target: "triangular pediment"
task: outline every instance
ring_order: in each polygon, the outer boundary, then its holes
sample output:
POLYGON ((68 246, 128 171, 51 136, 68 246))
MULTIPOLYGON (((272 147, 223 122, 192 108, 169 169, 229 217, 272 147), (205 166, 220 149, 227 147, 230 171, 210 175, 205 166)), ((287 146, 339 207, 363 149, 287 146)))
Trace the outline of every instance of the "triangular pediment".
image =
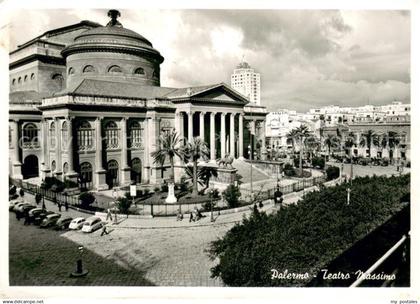
POLYGON ((249 103, 248 99, 228 86, 224 84, 220 84, 220 85, 213 87, 203 91, 197 93, 191 96, 193 96, 199 98, 212 99, 216 100, 220 100, 232 102, 249 103))

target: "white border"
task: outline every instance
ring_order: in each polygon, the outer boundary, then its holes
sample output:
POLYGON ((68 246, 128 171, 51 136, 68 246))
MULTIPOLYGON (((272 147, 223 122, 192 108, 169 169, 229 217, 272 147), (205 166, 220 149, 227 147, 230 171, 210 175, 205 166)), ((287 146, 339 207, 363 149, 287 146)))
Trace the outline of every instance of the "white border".
MULTIPOLYGON (((420 282, 418 272, 420 266, 415 253, 419 256, 418 225, 419 214, 418 207, 412 209, 412 263, 411 267, 412 281, 412 288, 387 288, 383 289, 373 288, 366 289, 318 288, 202 288, 190 287, 180 288, 156 287, 8 287, 7 277, 8 269, 8 215, 5 211, 7 188, 8 151, 6 142, 8 126, 8 70, 7 17, 10 10, 25 8, 122 8, 151 8, 180 9, 184 8, 257 9, 269 8, 286 9, 411 9, 412 32, 411 71, 412 137, 412 185, 420 185, 418 174, 419 166, 416 156, 419 152, 418 145, 420 121, 416 119, 419 112, 419 71, 414 67, 420 67, 419 56, 420 52, 419 41, 420 7, 419 0, 408 1, 396 0, 357 0, 342 2, 327 0, 322 1, 301 0, 279 2, 274 0, 258 1, 249 0, 233 1, 219 0, 193 1, 189 0, 167 1, 161 0, 134 2, 124 0, 114 1, 105 0, 99 1, 31 1, 27 1, 7 1, 0 4, 0 90, 2 106, 0 112, 1 148, 1 164, 2 171, 0 183, 1 194, 0 231, 0 298, 11 297, 15 299, 36 298, 44 299, 44 303, 71 303, 75 300, 92 303, 95 299, 103 303, 105 299, 113 299, 112 302, 128 299, 153 299, 172 299, 179 303, 188 303, 200 299, 216 299, 225 301, 236 299, 241 303, 266 301, 280 303, 373 303, 388 303, 392 300, 416 300, 420 304, 420 282), (191 301, 179 300, 190 297, 191 301)), ((412 206, 419 204, 415 199, 420 197, 418 187, 412 186, 412 206)), ((212 303, 217 300, 206 300, 212 303)))

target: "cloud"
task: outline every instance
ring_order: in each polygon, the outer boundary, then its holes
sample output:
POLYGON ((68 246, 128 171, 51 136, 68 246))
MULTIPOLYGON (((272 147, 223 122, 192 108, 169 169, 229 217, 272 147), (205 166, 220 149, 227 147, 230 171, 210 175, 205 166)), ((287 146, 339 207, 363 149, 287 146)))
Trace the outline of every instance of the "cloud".
MULTIPOLYGON (((283 107, 305 111, 310 108, 329 104, 360 105, 368 103, 387 103, 396 99, 410 101, 410 13, 406 11, 348 11, 326 10, 132 10, 122 10, 121 21, 125 27, 132 29, 149 39, 166 59, 162 65, 161 82, 163 86, 182 87, 230 81, 230 75, 243 56, 262 76, 262 103, 272 110, 283 107)), ((63 10, 47 11, 21 11, 12 21, 14 32, 19 33, 14 39, 20 44, 47 30, 88 19, 105 25, 108 20, 105 10, 63 10)))

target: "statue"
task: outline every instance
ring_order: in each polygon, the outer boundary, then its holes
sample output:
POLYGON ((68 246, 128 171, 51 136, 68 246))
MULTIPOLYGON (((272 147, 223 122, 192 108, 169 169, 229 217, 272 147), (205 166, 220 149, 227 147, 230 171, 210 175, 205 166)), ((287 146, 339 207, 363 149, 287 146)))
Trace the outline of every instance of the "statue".
POLYGON ((233 168, 232 164, 234 160, 234 159, 231 155, 227 154, 222 158, 217 161, 218 166, 221 167, 225 168, 230 167, 232 170, 233 168))
POLYGON ((114 10, 108 10, 108 17, 112 18, 111 19, 108 23, 107 26, 110 27, 114 27, 112 26, 118 27, 122 27, 122 25, 118 20, 117 22, 117 18, 121 16, 120 12, 117 10, 112 9, 114 10))

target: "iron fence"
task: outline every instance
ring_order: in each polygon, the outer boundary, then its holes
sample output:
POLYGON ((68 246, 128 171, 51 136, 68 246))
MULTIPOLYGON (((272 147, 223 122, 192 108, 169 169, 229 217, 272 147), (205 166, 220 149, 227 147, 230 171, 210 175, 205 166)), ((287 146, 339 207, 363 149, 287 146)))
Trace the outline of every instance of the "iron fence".
POLYGON ((78 206, 81 204, 78 196, 73 196, 65 194, 67 193, 56 192, 49 189, 46 189, 36 185, 20 180, 11 179, 12 184, 13 184, 17 187, 24 189, 25 191, 35 195, 35 194, 39 194, 48 199, 54 202, 60 202, 64 204, 66 203, 73 206, 78 206))

